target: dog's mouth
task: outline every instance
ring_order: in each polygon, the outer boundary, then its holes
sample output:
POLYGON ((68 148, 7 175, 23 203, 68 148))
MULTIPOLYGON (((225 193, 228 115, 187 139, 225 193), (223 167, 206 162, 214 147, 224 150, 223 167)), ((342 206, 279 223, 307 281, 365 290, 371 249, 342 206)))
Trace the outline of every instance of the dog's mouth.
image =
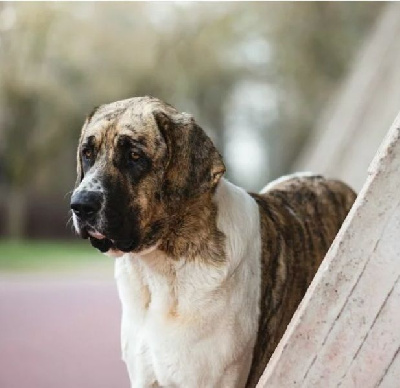
POLYGON ((134 240, 118 239, 109 238, 104 234, 93 228, 88 226, 81 228, 81 237, 85 239, 89 239, 92 245, 103 253, 105 253, 109 251, 114 252, 131 252, 134 248, 136 244, 134 240))
POLYGON ((95 239, 100 240, 106 239, 105 235, 104 235, 99 232, 95 230, 88 230, 88 232, 89 236, 90 236, 95 239))

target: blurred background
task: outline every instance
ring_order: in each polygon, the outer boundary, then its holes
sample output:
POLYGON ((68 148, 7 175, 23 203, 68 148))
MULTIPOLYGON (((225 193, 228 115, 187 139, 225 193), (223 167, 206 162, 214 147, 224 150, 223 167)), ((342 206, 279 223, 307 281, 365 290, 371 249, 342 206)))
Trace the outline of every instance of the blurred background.
POLYGON ((150 94, 169 102, 179 110, 192 113, 220 150, 226 162, 228 179, 250 190, 258 191, 269 181, 281 175, 298 170, 310 170, 343 179, 359 190, 367 175, 368 165, 400 107, 400 13, 398 4, 369 2, 233 3, 85 3, 18 3, 0 2, 0 350, 0 386, 5 388, 22 387, 27 378, 32 387, 128 387, 125 368, 119 359, 119 303, 112 277, 113 263, 76 238, 69 222, 69 197, 75 181, 75 156, 79 133, 86 116, 94 106, 135 96, 150 94))

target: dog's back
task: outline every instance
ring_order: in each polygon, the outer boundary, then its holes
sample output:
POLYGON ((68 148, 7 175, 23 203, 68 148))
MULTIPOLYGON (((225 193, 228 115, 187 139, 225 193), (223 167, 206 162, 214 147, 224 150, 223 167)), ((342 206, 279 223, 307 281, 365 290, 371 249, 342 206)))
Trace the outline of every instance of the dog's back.
POLYGON ((341 226, 356 197, 355 193, 341 181, 327 180, 320 176, 298 175, 275 181, 268 185, 261 194, 252 194, 260 209, 262 241, 262 273, 259 327, 257 339, 253 354, 253 360, 246 388, 255 387, 272 354, 283 334, 333 240, 341 226))

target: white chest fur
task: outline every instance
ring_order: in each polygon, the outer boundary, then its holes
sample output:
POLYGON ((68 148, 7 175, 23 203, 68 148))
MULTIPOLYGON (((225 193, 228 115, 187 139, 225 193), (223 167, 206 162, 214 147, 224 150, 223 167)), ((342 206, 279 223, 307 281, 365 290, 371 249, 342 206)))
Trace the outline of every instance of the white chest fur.
POLYGON ((116 260, 115 274, 122 306, 122 348, 123 358, 126 363, 133 388, 151 387, 218 388, 244 387, 251 362, 252 351, 256 337, 259 313, 260 263, 261 244, 258 206, 246 192, 222 179, 219 184, 214 199, 218 208, 217 226, 226 236, 225 252, 226 260, 223 265, 214 266, 201 260, 186 262, 184 257, 173 261, 166 259, 160 251, 155 250, 139 256, 127 254, 116 260))

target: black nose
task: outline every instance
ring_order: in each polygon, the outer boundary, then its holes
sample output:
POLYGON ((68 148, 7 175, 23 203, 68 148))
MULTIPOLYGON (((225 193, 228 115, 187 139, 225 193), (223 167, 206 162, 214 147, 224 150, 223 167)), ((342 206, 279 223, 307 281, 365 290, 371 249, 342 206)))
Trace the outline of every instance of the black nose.
POLYGON ((72 197, 70 206, 74 213, 82 220, 86 220, 96 215, 99 210, 100 210, 102 202, 102 194, 98 192, 92 191, 77 191, 72 197))

